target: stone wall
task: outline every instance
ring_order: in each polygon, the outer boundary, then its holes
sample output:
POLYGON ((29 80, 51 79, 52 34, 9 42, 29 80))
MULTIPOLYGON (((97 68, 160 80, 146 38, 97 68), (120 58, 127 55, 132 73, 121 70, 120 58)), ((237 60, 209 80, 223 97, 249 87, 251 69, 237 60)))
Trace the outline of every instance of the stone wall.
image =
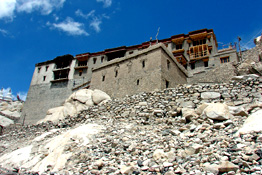
POLYGON ((28 124, 33 124, 37 122, 38 120, 43 119, 46 115, 47 110, 51 108, 61 106, 61 105, 65 100, 68 97, 72 94, 73 80, 71 80, 66 82, 62 82, 43 84, 35 85, 31 85, 27 95, 27 99, 24 105, 20 122, 24 122, 23 121, 25 117, 25 123, 28 124))
POLYGON ((163 44, 158 44, 131 55, 113 60, 95 68, 93 71, 91 82, 91 88, 99 89, 107 93, 112 97, 120 97, 146 91, 151 91, 157 89, 161 89, 166 88, 166 81, 170 82, 170 87, 173 87, 178 84, 182 83, 186 83, 187 71, 180 65, 179 65, 175 59, 163 44), (167 61, 168 59, 170 63, 170 69, 166 71, 167 61))
POLYGON ((95 88, 103 91, 113 97, 120 97, 144 91, 148 91, 161 88, 161 84, 159 80, 161 79, 161 59, 160 61, 161 55, 161 49, 153 50, 149 50, 145 49, 148 51, 143 51, 142 53, 130 55, 129 57, 125 57, 113 60, 107 63, 103 64, 99 67, 95 68, 93 71, 91 82, 91 89, 95 88), (104 81, 102 80, 104 76, 104 81))
POLYGON ((167 52, 163 50, 161 54, 161 89, 176 87, 176 85, 181 84, 186 84, 187 82, 187 72, 184 67, 180 65, 174 57, 167 52))
POLYGON ((236 76, 235 68, 232 63, 224 63, 217 67, 210 67, 209 69, 205 69, 205 71, 200 72, 193 75, 192 77, 188 78, 188 82, 189 84, 198 83, 216 83, 229 82, 233 76, 236 76))

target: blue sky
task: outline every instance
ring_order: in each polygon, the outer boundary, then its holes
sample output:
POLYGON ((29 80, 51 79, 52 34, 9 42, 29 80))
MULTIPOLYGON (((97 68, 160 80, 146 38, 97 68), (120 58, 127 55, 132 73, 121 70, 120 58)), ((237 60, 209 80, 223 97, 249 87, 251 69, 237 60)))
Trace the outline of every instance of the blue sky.
POLYGON ((127 46, 138 44, 147 41, 152 37, 155 38, 158 28, 160 27, 158 38, 161 39, 167 38, 173 35, 184 33, 204 28, 213 29, 217 37, 218 42, 226 44, 232 42, 236 42, 239 35, 242 39, 241 44, 246 48, 254 47, 253 42, 254 37, 260 35, 262 31, 262 13, 260 9, 262 5, 262 0, 191 0, 133 0, 0 0, 0 58, 1 62, 0 67, 0 86, 6 89, 11 88, 14 95, 18 93, 22 96, 26 94, 29 88, 34 69, 36 63, 52 59, 58 56, 68 54, 74 55, 87 52, 95 52, 110 48, 126 45, 127 46))

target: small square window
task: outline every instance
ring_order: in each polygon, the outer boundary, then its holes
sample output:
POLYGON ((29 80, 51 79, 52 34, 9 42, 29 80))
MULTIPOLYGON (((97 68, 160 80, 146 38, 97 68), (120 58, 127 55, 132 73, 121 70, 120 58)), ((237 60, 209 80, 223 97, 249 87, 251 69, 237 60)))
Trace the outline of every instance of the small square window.
POLYGON ((166 88, 169 88, 169 81, 166 80, 166 88))
POLYGON ((79 76, 83 76, 82 75, 83 70, 81 68, 79 71, 79 76))
POLYGON ((145 60, 143 60, 142 63, 142 68, 146 67, 145 66, 145 60))
POLYGON ((93 58, 93 64, 96 64, 97 58, 93 58))
POLYGON ((192 70, 195 69, 195 63, 191 63, 191 68, 192 70))
POLYGON ((105 75, 102 76, 102 81, 105 81, 105 75))
POLYGON ((46 76, 43 76, 43 81, 47 80, 46 79, 46 76))
POLYGON ((222 57, 224 58, 220 58, 221 63, 226 63, 230 61, 229 57, 222 57))
POLYGON ((177 44, 176 46, 176 50, 182 49, 182 44, 177 44))
POLYGON ((138 86, 140 82, 138 78, 137 83, 138 86))
POLYGON ((170 62, 171 61, 167 60, 167 65, 168 71, 170 68, 170 62))
POLYGON ((208 67, 208 61, 205 61, 204 64, 205 67, 208 67))

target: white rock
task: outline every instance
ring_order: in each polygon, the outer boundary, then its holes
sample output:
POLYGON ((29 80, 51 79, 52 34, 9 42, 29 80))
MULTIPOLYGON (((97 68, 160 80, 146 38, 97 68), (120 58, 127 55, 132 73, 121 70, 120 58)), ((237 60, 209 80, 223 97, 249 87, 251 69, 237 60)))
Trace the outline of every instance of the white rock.
POLYGON ((93 91, 92 97, 92 101, 93 99, 94 104, 98 104, 103 101, 106 100, 111 100, 110 96, 104 92, 100 90, 96 89, 93 91))
POLYGON ((64 118, 64 106, 59 106, 61 107, 52 108, 47 111, 47 114, 45 118, 38 121, 37 124, 49 121, 51 121, 55 123, 59 121, 59 120, 64 118))
POLYGON ((201 99, 205 100, 210 99, 219 99, 221 95, 220 93, 216 92, 204 92, 202 93, 201 94, 201 99))
POLYGON ((243 125, 238 131, 236 134, 238 135, 241 134, 246 134, 254 131, 257 132, 262 131, 262 109, 259 110, 249 116, 246 120, 243 125))
POLYGON ((0 125, 4 127, 6 127, 12 124, 14 124, 14 121, 10 119, 0 115, 0 125))
POLYGON ((229 110, 227 105, 226 104, 218 103, 213 103, 209 104, 205 109, 204 108, 203 115, 211 119, 216 120, 229 120, 227 119, 231 118, 232 114, 229 113, 229 110))
POLYGON ((248 116, 248 114, 243 107, 235 106, 228 106, 230 113, 236 116, 248 116))
POLYGON ((66 101, 67 102, 71 102, 72 100, 76 100, 84 104, 86 103, 87 105, 91 106, 93 105, 92 94, 93 96, 93 91, 88 89, 80 89, 82 90, 77 90, 79 91, 75 92, 71 95, 70 96, 66 101))
POLYGON ((164 161, 167 160, 167 155, 162 149, 158 149, 154 151, 153 156, 154 160, 158 162, 160 161, 164 161))

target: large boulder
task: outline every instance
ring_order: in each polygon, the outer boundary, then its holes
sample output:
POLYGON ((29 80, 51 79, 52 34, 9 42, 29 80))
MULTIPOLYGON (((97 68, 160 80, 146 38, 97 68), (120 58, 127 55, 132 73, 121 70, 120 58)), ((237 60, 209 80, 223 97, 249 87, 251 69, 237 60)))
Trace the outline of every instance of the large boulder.
POLYGON ((0 126, 6 127, 12 124, 14 124, 14 121, 5 117, 0 115, 0 126))
POLYGON ((79 102, 87 105, 90 106, 94 105, 92 98, 93 92, 92 90, 86 89, 80 89, 82 90, 77 90, 79 91, 75 92, 71 95, 70 96, 66 101, 67 102, 77 101, 79 102))
POLYGON ((215 120, 227 120, 232 117, 232 114, 230 114, 228 106, 226 104, 218 103, 210 103, 203 111, 202 115, 206 116, 208 118, 215 120))
POLYGON ((64 108, 63 106, 59 106, 61 107, 52 108, 48 110, 45 118, 38 121, 37 124, 44 122, 51 121, 55 123, 59 121, 59 120, 64 118, 65 117, 64 114, 64 108))
POLYGON ((50 121, 56 123, 63 119, 67 116, 74 116, 78 114, 80 112, 88 109, 88 107, 92 106, 96 104, 96 105, 104 101, 112 99, 104 92, 99 90, 97 90, 81 89, 69 96, 69 97, 62 106, 50 109, 49 109, 45 118, 36 123, 40 123, 50 121))
POLYGON ((240 134, 246 134, 252 132, 258 132, 262 131, 262 109, 261 109, 257 111, 252 114, 247 118, 242 127, 238 130, 237 135, 240 134))
POLYGON ((95 89, 92 96, 92 101, 93 99, 94 104, 96 104, 96 105, 103 101, 107 100, 111 100, 110 96, 108 95, 104 92, 100 90, 96 89, 95 89))

